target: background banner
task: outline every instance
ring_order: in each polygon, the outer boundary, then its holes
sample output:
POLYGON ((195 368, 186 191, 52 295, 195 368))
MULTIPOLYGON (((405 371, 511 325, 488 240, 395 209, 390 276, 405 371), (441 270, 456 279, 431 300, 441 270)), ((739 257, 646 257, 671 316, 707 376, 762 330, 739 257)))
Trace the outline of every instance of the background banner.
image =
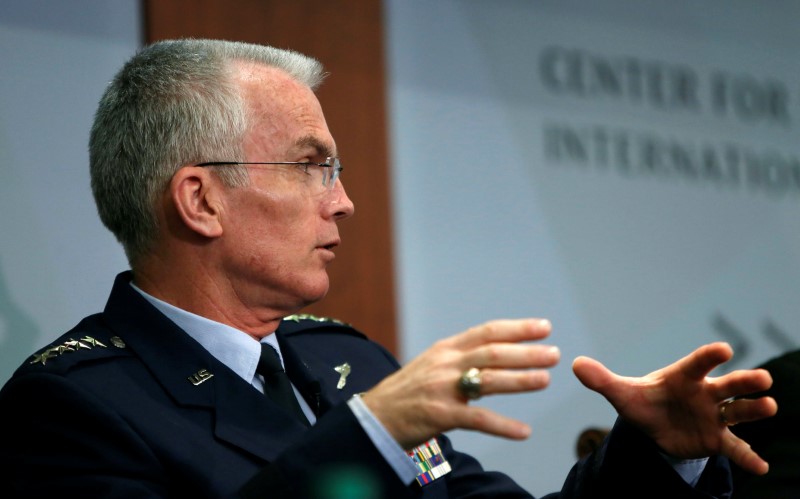
POLYGON ((563 356, 549 389, 536 395, 491 398, 480 403, 531 423, 534 435, 525 444, 456 431, 455 442, 480 457, 487 468, 507 471, 537 495, 558 488, 575 458, 575 440, 589 426, 611 427, 615 415, 604 399, 580 386, 569 367, 576 355, 591 355, 623 375, 643 375, 682 356, 703 343, 722 340, 732 343, 737 355, 724 369, 750 367, 798 344, 800 262, 800 147, 797 140, 800 115, 800 72, 795 53, 800 43, 789 21, 799 8, 790 2, 763 4, 712 2, 443 1, 431 2, 388 1, 392 137, 403 353, 410 359, 438 338, 491 318, 537 316, 551 318, 555 329, 549 342, 561 346, 563 356))

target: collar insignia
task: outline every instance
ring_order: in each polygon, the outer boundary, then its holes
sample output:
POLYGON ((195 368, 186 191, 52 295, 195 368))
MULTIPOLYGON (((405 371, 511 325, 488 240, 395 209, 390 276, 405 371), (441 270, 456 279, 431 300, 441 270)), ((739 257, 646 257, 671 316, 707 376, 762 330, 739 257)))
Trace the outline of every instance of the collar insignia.
POLYGON ((341 375, 338 381, 336 386, 339 390, 343 389, 346 383, 346 379, 348 375, 349 375, 351 371, 351 366, 346 362, 333 368, 335 371, 341 375))
POLYGON ((206 369, 202 369, 188 377, 188 379, 194 386, 198 386, 214 376, 214 374, 210 372, 206 369))

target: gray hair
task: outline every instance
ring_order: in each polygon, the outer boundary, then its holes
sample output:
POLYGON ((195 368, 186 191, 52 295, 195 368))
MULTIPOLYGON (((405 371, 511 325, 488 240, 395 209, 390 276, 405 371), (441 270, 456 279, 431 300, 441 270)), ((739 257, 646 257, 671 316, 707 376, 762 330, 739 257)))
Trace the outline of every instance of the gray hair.
MULTIPOLYGON (((325 77, 320 62, 299 53, 267 46, 218 40, 183 39, 158 42, 144 48, 128 61, 110 83, 100 101, 91 131, 89 144, 91 185, 100 218, 121 243, 132 266, 151 250, 159 229, 154 209, 174 173, 184 165, 216 160, 243 161, 242 143, 248 127, 248 116, 244 101, 232 80, 234 61, 254 62, 278 68, 315 91, 325 77)), ((247 182, 246 174, 234 167, 218 171, 228 186, 242 185, 247 182)))

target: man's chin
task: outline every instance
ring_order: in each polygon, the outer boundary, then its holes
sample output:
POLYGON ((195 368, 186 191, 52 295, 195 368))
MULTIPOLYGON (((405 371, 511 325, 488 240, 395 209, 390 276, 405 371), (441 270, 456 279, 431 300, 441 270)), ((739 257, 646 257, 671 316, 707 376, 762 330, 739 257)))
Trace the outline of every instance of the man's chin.
POLYGON ((329 288, 329 283, 326 275, 325 282, 320 284, 316 286, 309 286, 309 287, 306 293, 304 293, 302 298, 304 302, 303 307, 311 305, 320 301, 327 295, 329 288))

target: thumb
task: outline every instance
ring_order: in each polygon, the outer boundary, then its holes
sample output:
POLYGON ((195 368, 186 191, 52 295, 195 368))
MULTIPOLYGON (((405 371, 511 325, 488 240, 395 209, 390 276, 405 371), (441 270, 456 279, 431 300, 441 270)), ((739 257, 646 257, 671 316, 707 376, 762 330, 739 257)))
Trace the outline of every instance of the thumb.
POLYGON ((574 373, 580 382, 589 389, 599 393, 607 398, 610 394, 610 391, 613 386, 617 376, 598 361, 585 356, 581 356, 576 358, 573 362, 572 368, 574 373))

